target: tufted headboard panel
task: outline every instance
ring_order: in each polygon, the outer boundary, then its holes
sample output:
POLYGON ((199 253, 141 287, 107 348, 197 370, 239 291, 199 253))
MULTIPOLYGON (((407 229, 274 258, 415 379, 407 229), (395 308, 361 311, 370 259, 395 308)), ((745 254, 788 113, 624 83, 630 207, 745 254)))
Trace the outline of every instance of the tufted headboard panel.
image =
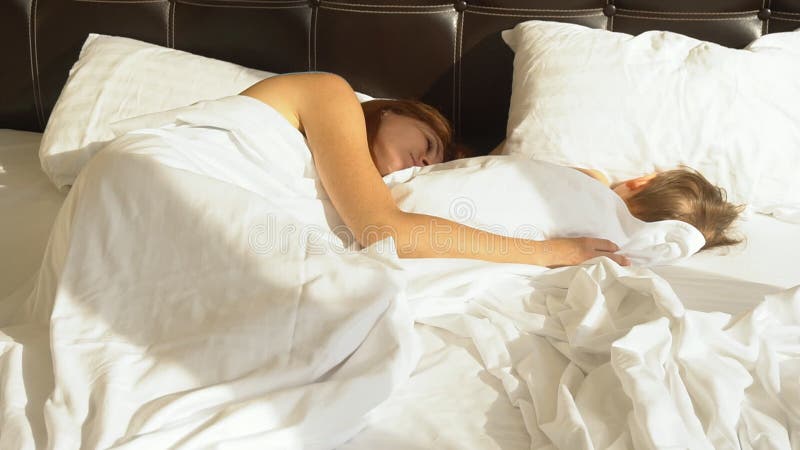
POLYGON ((344 76, 357 90, 379 97, 418 98, 437 107, 452 121, 458 140, 485 154, 504 137, 510 98, 513 54, 500 37, 500 31, 531 19, 565 21, 634 34, 656 29, 670 30, 740 49, 762 34, 800 28, 800 0, 525 0, 202 0, 5 0, 0 3, 0 40, 5 48, 0 83, 0 128, 42 131, 84 41, 90 32, 129 37, 277 73, 311 70, 330 71, 344 76))

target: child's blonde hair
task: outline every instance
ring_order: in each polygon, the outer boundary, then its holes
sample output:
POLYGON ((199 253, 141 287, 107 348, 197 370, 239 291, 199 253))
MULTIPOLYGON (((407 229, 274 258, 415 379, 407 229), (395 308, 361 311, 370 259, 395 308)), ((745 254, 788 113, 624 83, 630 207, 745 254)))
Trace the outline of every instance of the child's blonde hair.
POLYGON ((642 188, 630 197, 627 202, 631 212, 635 217, 648 222, 671 219, 684 221, 694 226, 704 235, 706 242, 702 249, 738 244, 743 239, 730 236, 730 227, 742 211, 745 205, 735 205, 726 201, 726 193, 723 189, 712 184, 700 173, 687 167, 659 173, 642 188))

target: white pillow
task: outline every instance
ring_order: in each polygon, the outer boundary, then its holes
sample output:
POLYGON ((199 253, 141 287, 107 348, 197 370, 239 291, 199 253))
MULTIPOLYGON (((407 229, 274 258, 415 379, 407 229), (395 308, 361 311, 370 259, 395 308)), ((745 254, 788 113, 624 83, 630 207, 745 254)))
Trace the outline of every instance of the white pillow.
MULTIPOLYGON (((256 70, 230 63, 123 37, 90 34, 84 43, 77 62, 71 68, 68 79, 55 105, 43 134, 39 155, 43 171, 57 187, 61 188, 72 183, 77 173, 94 152, 91 148, 98 147, 100 142, 112 139, 115 135, 109 125, 113 122, 138 116, 183 107, 200 101, 235 95, 260 80, 277 74, 256 70)), ((357 92, 361 101, 372 98, 357 92)))
POLYGON ((604 170, 613 183, 658 170, 669 170, 683 163, 703 173, 710 181, 726 189, 730 201, 749 204, 757 209, 767 205, 800 203, 800 31, 770 34, 759 38, 741 51, 670 32, 652 31, 635 36, 571 24, 545 21, 526 21, 500 34, 515 53, 511 105, 503 154, 520 154, 558 164, 604 170))
POLYGON ((621 198, 602 183, 574 169, 515 155, 490 155, 457 160, 421 167, 417 166, 394 172, 384 177, 399 208, 403 211, 433 215, 502 235, 537 240, 561 237, 597 237, 614 241, 634 264, 642 266, 674 263, 698 251, 705 243, 702 234, 690 224, 673 220, 647 223, 632 216, 621 198))

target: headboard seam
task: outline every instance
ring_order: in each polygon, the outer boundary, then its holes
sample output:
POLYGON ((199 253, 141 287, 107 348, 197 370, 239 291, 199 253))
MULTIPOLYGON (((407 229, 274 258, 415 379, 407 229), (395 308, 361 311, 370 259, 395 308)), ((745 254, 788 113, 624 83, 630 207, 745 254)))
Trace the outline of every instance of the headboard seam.
POLYGON ((451 10, 444 10, 412 11, 389 11, 367 10, 349 9, 332 7, 327 5, 320 4, 319 8, 342 11, 353 13, 380 14, 416 14, 447 13, 451 10))
POLYGON ((578 13, 582 13, 594 10, 602 10, 602 8, 567 9, 532 8, 521 8, 499 7, 486 6, 474 5, 470 5, 470 11, 481 10, 489 10, 512 11, 519 11, 535 13, 542 12, 568 13, 573 12, 578 13))
POLYGON ((424 5, 407 5, 389 4, 381 5, 369 4, 349 3, 345 3, 325 0, 325 5, 355 6, 361 6, 381 8, 401 7, 404 8, 419 8, 442 7, 452 7, 452 4, 446 4, 424 5))
POLYGON ((530 14, 510 14, 494 13, 475 10, 471 10, 470 13, 474 14, 483 15, 495 16, 516 17, 521 18, 525 17, 538 18, 553 18, 566 19, 575 18, 596 17, 603 16, 602 10, 598 13, 579 15, 552 15, 530 14))
POLYGON ((296 5, 284 6, 254 5, 217 4, 209 3, 203 3, 186 0, 174 0, 175 3, 179 3, 203 7, 226 8, 253 9, 294 9, 307 7, 307 5, 302 4, 296 5))
MULTIPOLYGON (((313 51, 314 55, 313 64, 313 68, 310 70, 318 71, 318 61, 317 54, 318 44, 317 46, 318 38, 318 29, 317 25, 319 20, 319 8, 312 8, 313 33, 313 51)), ((311 42, 308 44, 311 45, 311 42)))
MULTIPOLYGON (((701 22, 710 21, 748 21, 752 20, 752 17, 736 17, 714 18, 711 17, 707 18, 677 18, 657 17, 645 16, 634 14, 627 14, 618 12, 616 15, 621 17, 642 19, 647 20, 654 20, 677 21, 697 21, 701 22)), ((756 13, 758 11, 751 11, 756 13)), ((741 14, 747 13, 746 11, 741 14)))
POLYGON ((36 34, 37 32, 36 22, 37 0, 32 0, 30 6, 30 11, 28 15, 29 22, 28 24, 29 42, 31 66, 31 71, 33 87, 34 105, 36 112, 37 120, 41 129, 44 129, 44 121, 39 74, 38 63, 38 47, 36 34))
POLYGON ((75 2, 92 3, 108 3, 106 4, 131 3, 133 4, 138 3, 161 3, 169 0, 74 0, 75 2))
MULTIPOLYGON (((458 15, 457 31, 458 45, 454 50, 458 55, 458 64, 456 65, 454 60, 454 69, 457 73, 458 82, 457 91, 457 107, 454 107, 453 113, 454 121, 454 133, 459 142, 461 139, 461 128, 462 120, 461 113, 463 100, 462 97, 462 74, 463 44, 463 32, 466 15, 464 10, 457 13, 458 15)), ((456 46, 454 41, 454 47, 456 46)))
POLYGON ((753 10, 738 11, 718 12, 687 11, 670 11, 666 12, 662 11, 652 11, 636 9, 630 9, 626 8, 621 10, 623 10, 627 12, 644 13, 652 15, 694 15, 717 16, 733 16, 740 15, 744 13, 758 12, 753 10))
POLYGON ((168 9, 167 26, 167 37, 166 35, 167 42, 167 46, 171 48, 175 48, 174 39, 174 24, 175 6, 175 2, 171 2, 168 9))

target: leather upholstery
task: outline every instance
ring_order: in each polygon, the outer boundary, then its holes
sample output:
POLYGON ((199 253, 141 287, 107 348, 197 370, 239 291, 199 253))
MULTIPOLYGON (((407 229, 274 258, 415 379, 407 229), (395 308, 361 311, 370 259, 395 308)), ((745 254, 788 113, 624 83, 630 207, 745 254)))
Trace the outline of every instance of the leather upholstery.
POLYGON ((671 30, 739 49, 763 33, 789 31, 800 27, 800 0, 329 0, 3 0, 0 4, 0 39, 5 45, 3 69, 0 73, 0 127, 42 131, 88 32, 125 36, 278 73, 311 70, 330 71, 344 76, 354 88, 374 96, 418 98, 439 108, 453 123, 457 139, 485 154, 504 138, 510 97, 513 55, 498 34, 519 22, 532 19, 566 21, 633 34, 656 29, 671 30))

